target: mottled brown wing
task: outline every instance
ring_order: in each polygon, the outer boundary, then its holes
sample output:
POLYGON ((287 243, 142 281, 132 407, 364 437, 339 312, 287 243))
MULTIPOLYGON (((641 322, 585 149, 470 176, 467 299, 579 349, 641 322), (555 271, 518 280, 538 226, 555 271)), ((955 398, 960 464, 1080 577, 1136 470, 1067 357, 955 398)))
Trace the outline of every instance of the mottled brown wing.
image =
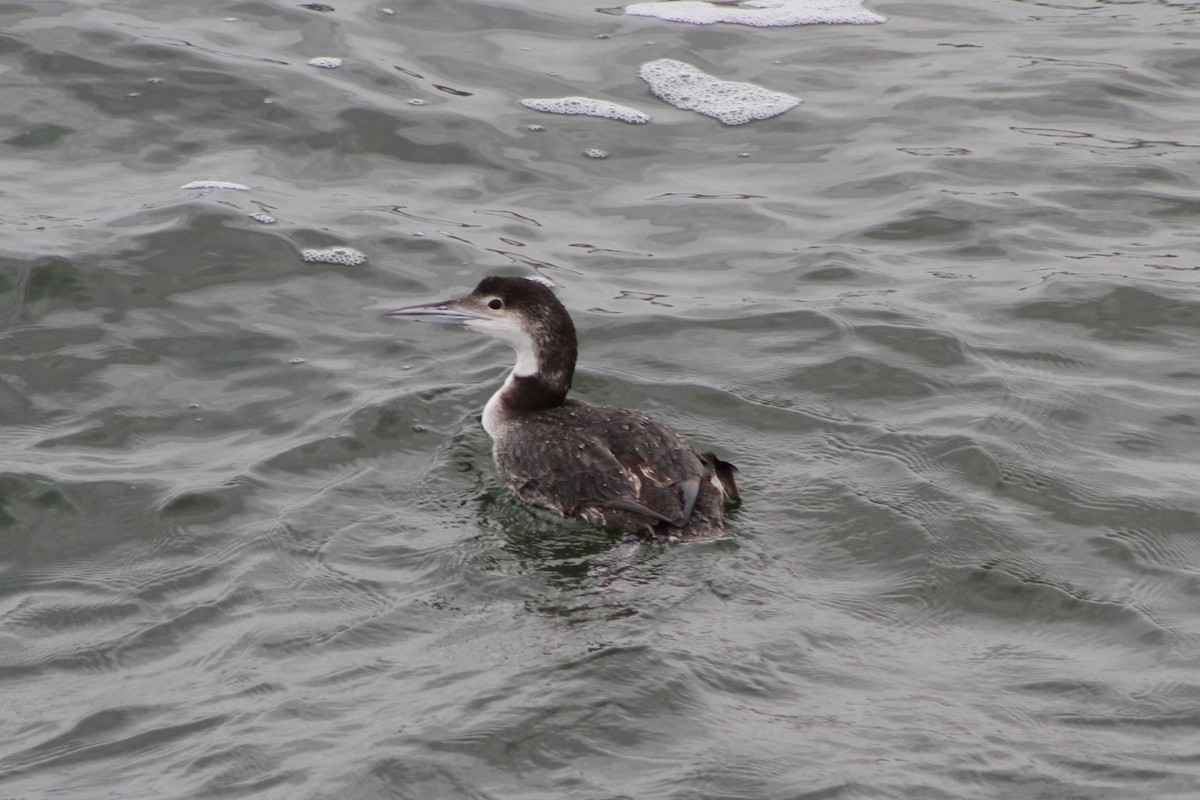
POLYGON ((497 464, 508 485, 526 502, 565 516, 627 529, 656 526, 658 521, 631 511, 625 503, 644 506, 667 520, 681 520, 684 509, 684 496, 679 483, 706 475, 709 469, 699 456, 668 427, 646 414, 577 404, 533 415, 524 421, 520 436, 512 436, 496 447, 497 464))

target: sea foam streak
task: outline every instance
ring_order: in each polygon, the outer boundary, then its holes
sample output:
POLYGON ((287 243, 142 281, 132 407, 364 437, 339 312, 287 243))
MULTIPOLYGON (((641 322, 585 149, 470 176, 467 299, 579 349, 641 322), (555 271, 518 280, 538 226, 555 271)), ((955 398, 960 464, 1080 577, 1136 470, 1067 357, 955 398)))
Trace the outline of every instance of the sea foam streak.
POLYGON ((860 0, 750 0, 737 4, 714 4, 697 0, 679 0, 675 2, 656 2, 636 3, 625 7, 625 15, 651 17, 671 21, 705 25, 722 22, 761 27, 777 27, 816 24, 875 24, 885 22, 886 17, 864 9, 860 0))
POLYGON ((643 64, 638 75, 648 83, 652 92, 661 99, 681 109, 690 110, 715 118, 727 125, 737 125, 782 114, 801 102, 800 98, 785 93, 769 90, 752 84, 718 79, 686 63, 670 59, 661 59, 643 64))

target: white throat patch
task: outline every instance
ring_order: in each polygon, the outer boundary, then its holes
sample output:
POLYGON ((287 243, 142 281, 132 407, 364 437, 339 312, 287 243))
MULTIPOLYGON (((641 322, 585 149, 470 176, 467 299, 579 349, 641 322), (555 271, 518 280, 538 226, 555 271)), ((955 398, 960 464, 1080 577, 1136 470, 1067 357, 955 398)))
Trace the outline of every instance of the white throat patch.
POLYGON ((484 333, 507 344, 515 351, 517 358, 512 373, 520 378, 538 374, 539 366, 533 341, 526 331, 513 316, 498 319, 472 320, 466 323, 466 327, 479 332, 484 333))
POLYGON ((501 387, 491 397, 486 404, 482 416, 482 424, 485 430, 493 440, 498 438, 503 421, 503 396, 510 387, 514 379, 511 372, 501 387))

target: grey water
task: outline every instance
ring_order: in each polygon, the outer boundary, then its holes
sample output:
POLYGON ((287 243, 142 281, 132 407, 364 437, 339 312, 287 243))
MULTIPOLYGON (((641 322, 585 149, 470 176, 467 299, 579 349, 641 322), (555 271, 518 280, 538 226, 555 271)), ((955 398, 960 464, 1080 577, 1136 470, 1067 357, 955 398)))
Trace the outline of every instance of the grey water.
POLYGON ((15 798, 1021 798, 1197 798, 1200 783, 1200 2, 1076 1, 868 2, 886 24, 772 28, 668 23, 586 3, 451 0, 351 3, 17 0, 0 5, 0 798, 15 798), (614 535, 531 513, 498 483, 478 414, 511 362, 507 348, 469 333, 381 319, 381 309, 442 298, 496 272, 552 278, 581 331, 580 397, 651 411, 739 467, 743 499, 722 542, 642 545, 614 567, 614 535), (664 104, 636 77, 639 65, 662 57, 804 99, 786 114, 736 127, 664 104), (654 117, 646 126, 528 111, 519 99, 570 95, 622 103, 654 117), (360 249, 362 266, 303 261, 305 248, 360 249), (246 189, 181 190, 194 181, 235 181, 246 189))

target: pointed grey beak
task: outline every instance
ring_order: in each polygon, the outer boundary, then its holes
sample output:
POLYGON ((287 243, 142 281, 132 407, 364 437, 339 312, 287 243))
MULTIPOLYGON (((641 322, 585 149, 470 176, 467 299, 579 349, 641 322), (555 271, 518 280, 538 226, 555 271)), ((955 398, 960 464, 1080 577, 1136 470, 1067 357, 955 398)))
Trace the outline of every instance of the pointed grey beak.
POLYGON ((446 300, 400 308, 384 312, 383 317, 405 317, 421 321, 439 322, 455 324, 485 318, 480 315, 469 312, 456 307, 461 298, 446 300))

